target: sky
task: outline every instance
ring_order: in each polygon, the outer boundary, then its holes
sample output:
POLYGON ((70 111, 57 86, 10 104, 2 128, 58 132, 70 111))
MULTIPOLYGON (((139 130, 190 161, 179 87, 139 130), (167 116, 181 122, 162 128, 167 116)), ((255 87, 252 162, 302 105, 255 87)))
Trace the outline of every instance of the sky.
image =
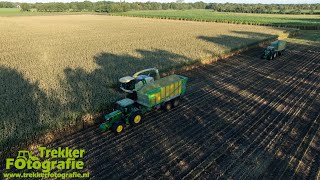
MULTIPOLYGON (((271 3, 278 4, 305 4, 320 3, 320 0, 202 0, 203 2, 210 3, 227 3, 225 2, 234 3, 254 3, 273 4, 271 3)), ((0 1, 19 2, 26 2, 30 3, 41 2, 72 2, 76 1, 80 2, 85 0, 0 0, 0 1)), ((127 2, 148 2, 146 1, 155 2, 175 2, 175 0, 124 0, 127 2)), ((201 0, 183 0, 186 2, 194 2, 199 1, 201 0)), ((88 0, 94 2, 98 1, 100 0, 88 0)), ((118 0, 109 0, 111 1, 120 1, 118 0)))

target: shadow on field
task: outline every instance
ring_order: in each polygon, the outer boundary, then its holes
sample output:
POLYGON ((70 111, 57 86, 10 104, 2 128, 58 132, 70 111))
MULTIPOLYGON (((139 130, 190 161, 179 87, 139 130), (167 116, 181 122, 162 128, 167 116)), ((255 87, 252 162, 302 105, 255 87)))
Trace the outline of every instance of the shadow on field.
POLYGON ((234 51, 235 50, 246 47, 252 45, 254 45, 261 41, 261 39, 268 39, 275 38, 278 36, 270 34, 253 32, 243 31, 233 31, 231 32, 236 33, 241 35, 245 35, 248 37, 244 37, 225 35, 221 35, 212 37, 208 36, 199 36, 197 37, 198 39, 220 45, 226 47, 228 50, 226 52, 234 51))
POLYGON ((249 36, 247 37, 251 39, 261 38, 266 39, 272 37, 277 37, 277 35, 275 35, 264 33, 255 32, 247 31, 231 31, 234 33, 245 35, 249 36))
POLYGON ((0 149, 1 151, 15 144, 23 141, 35 136, 38 132, 41 132, 47 129, 46 124, 40 121, 40 117, 43 112, 43 106, 47 99, 46 94, 40 90, 38 83, 31 84, 28 80, 24 78, 22 74, 16 70, 5 67, 0 66, 0 111, 0 128, 1 132, 0 143, 0 149))
POLYGON ((300 31, 298 36, 294 38, 298 39, 312 41, 315 43, 314 45, 320 46, 320 31, 318 30, 308 30, 304 31, 300 31))
POLYGON ((66 106, 72 111, 99 111, 106 107, 106 104, 109 104, 121 98, 119 95, 118 79, 124 76, 131 75, 138 71, 146 68, 155 67, 161 70, 165 69, 169 67, 174 67, 193 61, 193 60, 186 57, 163 50, 155 49, 157 50, 140 50, 140 49, 135 51, 137 52, 139 57, 135 57, 130 55, 120 55, 104 52, 98 54, 93 58, 98 67, 97 69, 91 72, 87 72, 81 68, 74 69, 68 68, 64 70, 65 78, 60 82, 66 90, 67 89, 68 104, 66 106))
POLYGON ((308 23, 313 24, 316 26, 320 26, 320 15, 318 15, 318 18, 294 18, 290 20, 295 21, 297 21, 302 22, 300 21, 304 22, 303 21, 308 23))

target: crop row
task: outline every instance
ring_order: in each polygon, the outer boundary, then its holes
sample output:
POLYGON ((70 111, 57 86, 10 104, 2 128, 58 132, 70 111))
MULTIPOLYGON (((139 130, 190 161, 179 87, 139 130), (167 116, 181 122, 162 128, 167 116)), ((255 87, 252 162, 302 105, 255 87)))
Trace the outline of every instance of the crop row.
MULTIPOLYGON (((256 137, 254 141, 249 145, 245 148, 238 148, 243 154, 238 158, 232 158, 232 156, 228 156, 228 158, 231 158, 233 162, 229 164, 229 166, 226 171, 232 169, 231 177, 239 178, 245 175, 251 178, 259 174, 252 174, 248 173, 249 171, 256 172, 260 171, 255 169, 257 169, 257 165, 252 163, 257 161, 256 157, 262 157, 272 159, 268 155, 268 151, 264 151, 264 147, 268 147, 274 145, 273 142, 278 144, 286 140, 283 130, 287 128, 290 124, 295 123, 295 117, 299 112, 298 106, 306 102, 305 98, 309 96, 310 91, 315 89, 315 86, 311 85, 307 88, 305 90, 303 85, 299 90, 303 90, 299 97, 294 95, 297 95, 293 92, 286 100, 294 106, 285 106, 279 107, 280 112, 281 113, 277 112, 275 117, 269 119, 274 119, 270 122, 268 122, 268 126, 264 129, 255 129, 255 131, 260 133, 259 136, 253 135, 252 138, 248 136, 248 138, 253 139, 253 137, 256 137), (264 153, 264 155, 260 154, 264 153)), ((316 84, 318 79, 314 79, 313 83, 316 84)), ((266 172, 268 176, 272 176, 270 172, 266 172)), ((258 166, 259 169, 264 167, 258 166)), ((272 150, 272 147, 267 150, 272 150)), ((264 161, 267 162, 268 160, 264 161)))

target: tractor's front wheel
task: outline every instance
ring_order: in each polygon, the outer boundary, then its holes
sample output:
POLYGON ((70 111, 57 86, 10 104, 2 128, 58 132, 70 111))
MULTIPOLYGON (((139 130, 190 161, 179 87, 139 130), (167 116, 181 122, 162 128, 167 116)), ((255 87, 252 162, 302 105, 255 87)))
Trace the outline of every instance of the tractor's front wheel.
POLYGON ((267 58, 267 60, 272 60, 273 56, 272 55, 268 55, 267 58))
POLYGON ((111 128, 114 133, 118 134, 122 132, 124 128, 123 124, 113 124, 111 128))
POLYGON ((136 111, 138 112, 134 112, 130 117, 129 121, 132 126, 133 124, 133 126, 138 124, 141 123, 142 117, 142 112, 140 111, 136 111))

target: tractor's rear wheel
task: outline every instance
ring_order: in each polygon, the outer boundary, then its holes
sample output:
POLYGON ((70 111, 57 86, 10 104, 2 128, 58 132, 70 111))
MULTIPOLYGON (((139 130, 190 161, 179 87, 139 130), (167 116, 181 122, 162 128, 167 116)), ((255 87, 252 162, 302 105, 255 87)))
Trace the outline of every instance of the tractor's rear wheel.
POLYGON ((116 124, 113 124, 111 128, 114 133, 118 134, 122 132, 124 128, 123 124, 119 123, 120 124, 114 123, 116 124))
POLYGON ((180 98, 178 97, 179 98, 175 98, 173 101, 173 107, 177 107, 178 106, 180 102, 180 98))
POLYGON ((135 112, 130 116, 129 121, 132 126, 133 124, 133 126, 138 124, 141 123, 142 117, 142 112, 140 111, 136 111, 138 112, 135 112))
POLYGON ((166 111, 170 111, 172 108, 172 103, 169 101, 165 103, 163 107, 164 110, 166 111))

